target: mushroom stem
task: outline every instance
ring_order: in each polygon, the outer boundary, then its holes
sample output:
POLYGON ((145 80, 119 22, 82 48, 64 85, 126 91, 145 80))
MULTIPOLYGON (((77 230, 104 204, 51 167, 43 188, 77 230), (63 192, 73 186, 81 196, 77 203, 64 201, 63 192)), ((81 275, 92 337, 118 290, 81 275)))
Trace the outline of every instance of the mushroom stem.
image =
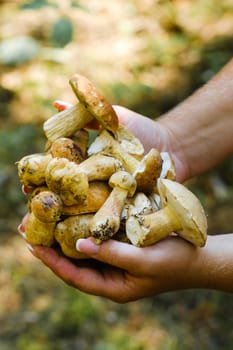
POLYGON ((127 190, 117 187, 115 187, 111 192, 107 199, 101 208, 97 212, 94 217, 90 226, 90 230, 93 236, 102 240, 106 240, 113 236, 118 230, 120 226, 120 220, 121 214, 128 192, 127 190))
POLYGON ((49 118, 44 124, 43 127, 45 134, 49 141, 54 141, 59 138, 64 137, 68 137, 72 135, 77 131, 81 129, 94 118, 91 114, 90 114, 82 103, 78 102, 77 104, 58 113, 49 118))
POLYGON ((88 158, 78 165, 78 168, 79 172, 85 174, 88 178, 89 181, 100 180, 108 180, 113 173, 122 168, 122 165, 120 161, 114 157, 109 155, 98 153, 88 158))
POLYGON ((207 238, 207 222, 203 208, 197 197, 182 184, 166 179, 158 179, 158 190, 161 201, 162 209, 152 214, 146 215, 142 215, 137 217, 131 216, 126 223, 126 234, 133 244, 140 246, 152 244, 163 238, 174 231, 180 236, 196 246, 204 246, 207 238))
POLYGON ((178 219, 171 211, 168 207, 166 207, 156 212, 151 214, 137 216, 131 216, 126 222, 126 233, 131 243, 137 246, 145 246, 153 244, 162 239, 168 235, 172 232, 180 229, 181 225, 178 219))
POLYGON ((113 236, 119 229, 120 225, 121 215, 127 196, 132 197, 136 190, 136 182, 132 175, 124 171, 118 171, 111 176, 109 180, 109 184, 113 189, 108 198, 104 203, 102 207, 98 210, 93 219, 90 226, 90 230, 93 236, 101 240, 105 240, 113 236))
POLYGON ((54 231, 56 226, 56 222, 43 222, 38 219, 34 214, 33 212, 29 214, 27 222, 25 228, 26 238, 29 243, 36 245, 51 246, 54 242, 54 231))

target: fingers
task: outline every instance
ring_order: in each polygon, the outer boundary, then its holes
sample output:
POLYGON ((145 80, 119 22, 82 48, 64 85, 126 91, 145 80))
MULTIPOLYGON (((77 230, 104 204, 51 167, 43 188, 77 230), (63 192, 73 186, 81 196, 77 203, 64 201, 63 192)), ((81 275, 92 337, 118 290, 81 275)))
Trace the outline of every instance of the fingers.
POLYGON ((32 254, 38 258, 60 278, 67 284, 76 288, 83 292, 94 295, 106 297, 117 302, 122 302, 125 300, 120 296, 125 295, 126 286, 124 284, 124 273, 119 270, 106 267, 102 270, 95 269, 95 261, 90 261, 88 265, 85 260, 77 261, 77 267, 73 262, 57 253, 54 249, 46 247, 34 246, 32 249, 32 254))
POLYGON ((136 274, 140 273, 144 269, 141 265, 141 261, 146 261, 148 255, 147 254, 150 249, 146 248, 139 248, 132 245, 114 240, 110 240, 103 243, 99 245, 95 244, 95 240, 91 238, 86 239, 78 239, 76 247, 80 252, 84 252, 89 256, 105 263, 136 274))

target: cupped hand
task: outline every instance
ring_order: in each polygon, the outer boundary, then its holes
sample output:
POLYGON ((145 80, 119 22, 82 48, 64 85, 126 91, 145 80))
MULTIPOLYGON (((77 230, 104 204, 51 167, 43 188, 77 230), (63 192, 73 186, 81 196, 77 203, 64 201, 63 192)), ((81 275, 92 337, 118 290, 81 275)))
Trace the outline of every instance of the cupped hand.
POLYGON ((86 253, 92 260, 78 260, 75 262, 62 256, 52 248, 38 246, 34 246, 32 251, 33 255, 40 259, 46 265, 60 278, 66 283, 83 292, 104 297, 119 303, 123 303, 169 291, 195 287, 197 276, 200 282, 199 270, 197 264, 199 260, 200 248, 196 248, 189 243, 176 236, 170 236, 154 245, 149 247, 139 248, 129 244, 111 240, 105 242, 97 246, 92 238, 78 240, 78 246, 79 250, 86 253))

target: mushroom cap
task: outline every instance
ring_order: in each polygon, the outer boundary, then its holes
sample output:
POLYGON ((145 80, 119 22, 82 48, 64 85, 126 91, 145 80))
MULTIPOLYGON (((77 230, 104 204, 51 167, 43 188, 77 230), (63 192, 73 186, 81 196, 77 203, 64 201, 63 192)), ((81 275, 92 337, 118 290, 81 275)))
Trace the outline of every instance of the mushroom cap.
POLYGON ((176 233, 183 238, 192 243, 196 246, 204 246, 207 238, 207 221, 205 213, 201 204, 199 200, 191 191, 181 184, 177 182, 171 180, 165 179, 158 179, 158 188, 159 194, 161 198, 161 203, 162 207, 168 206, 173 212, 177 217, 182 226, 182 228, 176 233))
POLYGON ((131 174, 127 172, 122 170, 123 171, 118 171, 113 174, 110 178, 109 181, 109 185, 112 187, 120 187, 120 188, 128 191, 128 196, 132 197, 134 194, 136 190, 136 182, 134 178, 131 174))
POLYGON ((118 126, 118 118, 115 111, 111 105, 102 94, 98 92, 94 85, 85 77, 79 74, 74 74, 76 75, 72 76, 69 82, 75 94, 81 103, 83 103, 92 116, 97 119, 100 124, 106 129, 110 131, 114 134, 118 126))
POLYGON ((38 154, 34 154, 28 155, 24 157, 18 162, 17 161, 19 179, 21 183, 27 186, 35 186, 33 185, 39 186, 45 183, 45 174, 46 168, 49 162, 52 158, 51 154, 43 153, 36 153, 38 154))
POLYGON ((89 183, 89 189, 88 187, 87 197, 85 201, 74 205, 68 206, 63 205, 62 210, 62 214, 70 216, 71 215, 76 215, 89 213, 93 213, 100 209, 100 208, 104 203, 107 199, 111 191, 111 189, 106 182, 98 181, 94 181, 89 183))
POLYGON ((47 191, 42 191, 35 196, 33 198, 31 202, 31 209, 34 214, 40 221, 45 222, 55 222, 59 219, 61 214, 62 204, 60 197, 56 194, 51 191, 45 190, 47 191))
POLYGON ((140 191, 148 193, 148 192, 152 192, 156 185, 158 179, 161 172, 162 166, 162 159, 158 150, 153 148, 145 155, 145 157, 140 161, 139 165, 133 174, 136 180, 138 188, 140 191))
POLYGON ((84 160, 84 156, 81 149, 77 143, 70 138, 67 138, 63 137, 54 141, 51 146, 50 151, 50 152, 54 158, 58 157, 63 158, 65 158, 78 164, 80 163, 84 160))

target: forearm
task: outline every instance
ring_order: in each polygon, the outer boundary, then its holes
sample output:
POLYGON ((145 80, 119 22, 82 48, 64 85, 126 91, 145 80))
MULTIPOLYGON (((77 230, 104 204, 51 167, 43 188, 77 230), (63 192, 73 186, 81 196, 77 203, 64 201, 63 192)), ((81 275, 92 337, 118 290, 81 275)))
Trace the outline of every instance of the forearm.
POLYGON ((170 141, 171 143, 169 147, 174 155, 176 163, 182 162, 187 166, 181 175, 182 181, 205 171, 213 167, 233 153, 233 59, 226 67, 207 84, 200 89, 182 103, 170 111, 159 120, 159 123, 167 128, 170 133, 170 141))
POLYGON ((194 283, 197 287, 210 289, 214 289, 223 291, 228 292, 233 292, 233 234, 222 234, 224 235, 209 236, 205 248, 200 249, 200 253, 195 264, 194 283))

